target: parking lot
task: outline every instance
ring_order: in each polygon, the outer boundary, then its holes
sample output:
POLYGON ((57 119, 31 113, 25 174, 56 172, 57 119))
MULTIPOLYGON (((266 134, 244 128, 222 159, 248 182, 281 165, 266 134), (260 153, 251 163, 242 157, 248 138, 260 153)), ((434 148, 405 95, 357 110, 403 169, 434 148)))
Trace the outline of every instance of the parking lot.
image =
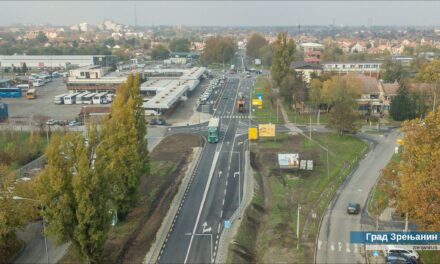
POLYGON ((37 98, 32 100, 26 99, 25 95, 20 98, 2 98, 1 101, 8 104, 9 116, 11 122, 32 118, 36 118, 44 120, 50 118, 62 120, 71 120, 77 118, 82 106, 83 105, 57 105, 53 103, 54 96, 62 94, 67 92, 65 83, 63 83, 62 78, 57 78, 41 87, 37 87, 37 98))

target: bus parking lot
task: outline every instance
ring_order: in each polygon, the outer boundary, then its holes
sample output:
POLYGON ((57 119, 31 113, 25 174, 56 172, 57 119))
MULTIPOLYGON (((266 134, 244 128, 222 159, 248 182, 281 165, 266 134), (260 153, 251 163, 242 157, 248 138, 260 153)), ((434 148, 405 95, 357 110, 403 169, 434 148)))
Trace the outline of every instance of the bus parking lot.
POLYGON ((83 105, 57 105, 53 102, 56 95, 67 93, 66 87, 61 78, 55 78, 53 81, 48 83, 43 86, 35 88, 37 93, 36 99, 26 99, 26 95, 24 92, 22 97, 18 98, 2 98, 1 101, 8 104, 9 114, 9 118, 12 123, 15 119, 38 118, 43 120, 48 119, 71 120, 77 118, 82 106, 83 105))

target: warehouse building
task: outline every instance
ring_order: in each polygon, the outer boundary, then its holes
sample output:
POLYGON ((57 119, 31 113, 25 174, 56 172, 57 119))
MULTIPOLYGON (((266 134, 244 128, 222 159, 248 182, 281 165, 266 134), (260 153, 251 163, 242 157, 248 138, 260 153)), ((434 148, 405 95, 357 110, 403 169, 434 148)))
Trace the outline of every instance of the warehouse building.
POLYGON ((5 68, 22 67, 25 63, 28 68, 60 68, 62 69, 94 65, 105 66, 111 66, 117 64, 117 57, 113 55, 0 55, 0 68, 5 68))

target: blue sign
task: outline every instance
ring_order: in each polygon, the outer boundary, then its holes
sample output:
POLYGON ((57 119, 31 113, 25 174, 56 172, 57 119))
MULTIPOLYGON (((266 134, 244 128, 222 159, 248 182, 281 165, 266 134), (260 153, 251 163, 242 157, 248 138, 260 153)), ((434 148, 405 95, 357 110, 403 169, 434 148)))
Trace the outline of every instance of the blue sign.
POLYGON ((373 253, 373 256, 377 257, 378 255, 379 257, 379 253, 376 249, 373 253))
POLYGON ((231 223, 230 220, 225 220, 224 223, 224 227, 225 229, 229 229, 231 227, 231 223))
POLYGON ((262 100, 263 98, 263 94, 262 93, 258 93, 257 96, 258 99, 262 100))
POLYGON ((408 244, 412 245, 423 244, 440 244, 440 232, 404 232, 398 231, 394 232, 390 231, 385 231, 381 232, 377 231, 366 232, 356 231, 352 231, 350 234, 350 243, 371 244, 408 244))

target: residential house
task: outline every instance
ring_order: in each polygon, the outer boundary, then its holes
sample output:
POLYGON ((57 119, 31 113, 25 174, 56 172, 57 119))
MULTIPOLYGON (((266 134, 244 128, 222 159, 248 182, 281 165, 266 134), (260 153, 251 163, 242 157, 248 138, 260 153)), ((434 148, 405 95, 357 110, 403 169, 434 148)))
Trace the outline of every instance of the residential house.
POLYGON ((312 74, 315 74, 316 76, 320 76, 323 70, 321 65, 314 63, 300 61, 296 61, 291 63, 290 68, 299 73, 302 74, 304 82, 309 83, 311 79, 312 74))

